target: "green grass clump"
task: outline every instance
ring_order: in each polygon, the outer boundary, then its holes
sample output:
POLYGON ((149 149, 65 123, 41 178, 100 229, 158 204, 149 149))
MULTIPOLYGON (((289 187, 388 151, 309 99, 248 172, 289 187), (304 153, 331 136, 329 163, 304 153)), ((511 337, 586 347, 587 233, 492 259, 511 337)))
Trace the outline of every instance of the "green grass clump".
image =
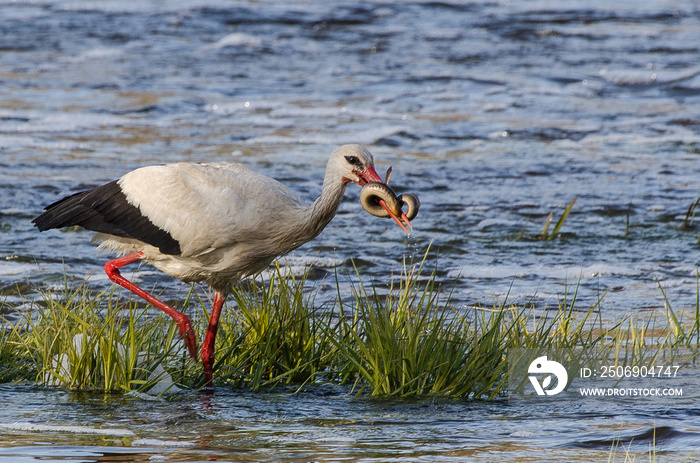
POLYGON ((179 341, 173 326, 164 324, 162 318, 148 318, 146 308, 138 308, 137 304, 120 302, 114 289, 94 294, 83 284, 75 290, 67 289, 61 298, 55 298, 48 294, 42 299, 46 306, 41 308, 35 319, 30 312, 13 329, 10 335, 17 350, 23 351, 24 357, 32 359, 37 384, 66 386, 72 389, 110 392, 147 391, 162 379, 164 373, 161 364, 174 350, 179 341))
POLYGON ((531 241, 551 241, 560 236, 559 232, 570 213, 578 197, 578 194, 566 207, 562 215, 556 223, 552 232, 549 232, 549 228, 553 219, 554 211, 550 212, 545 222, 542 232, 537 235, 529 235, 525 233, 525 229, 522 230, 520 234, 516 237, 516 241, 523 239, 531 241))
POLYGON ((576 293, 570 301, 565 298, 556 310, 539 317, 533 305, 518 307, 498 302, 488 309, 473 307, 467 310, 458 310, 451 305, 448 297, 443 301, 434 274, 421 284, 421 266, 405 266, 398 283, 392 281, 387 295, 381 298, 375 290, 369 291, 361 283, 355 293, 355 305, 350 313, 340 304, 340 321, 333 331, 335 344, 345 364, 343 370, 345 376, 355 378, 355 386, 379 396, 414 396, 425 395, 482 398, 493 398, 504 392, 507 385, 505 357, 509 348, 589 347, 598 345, 617 328, 593 330, 598 314, 600 300, 584 314, 575 309, 576 293))
POLYGON ((269 273, 269 281, 265 282, 258 279, 251 280, 234 289, 232 294, 236 307, 228 311, 220 322, 220 330, 217 340, 217 360, 215 367, 216 382, 248 387, 254 390, 279 384, 302 384, 316 381, 317 377, 325 374, 333 358, 333 346, 328 329, 331 311, 315 310, 314 293, 306 293, 304 289, 306 275, 299 280, 290 272, 284 272, 277 263, 275 270, 269 273))
MULTIPOLYGON (((512 348, 553 348, 596 347, 627 365, 668 347, 698 347, 700 303, 684 322, 685 312, 674 312, 663 294, 666 307, 664 320, 629 318, 611 327, 603 327, 600 318, 600 300, 583 313, 576 308, 576 294, 566 295, 553 310, 537 310, 534 303, 518 307, 503 301, 486 308, 452 306, 449 293, 442 290, 434 272, 426 275, 423 268, 424 261, 415 265, 406 264, 387 286, 365 285, 358 273, 350 303, 339 294, 336 300, 318 305, 316 288, 308 288, 306 275, 298 278, 278 266, 266 279, 252 279, 235 288, 222 318, 217 341, 214 380, 217 386, 243 387, 255 390, 283 385, 304 386, 326 382, 346 383, 358 393, 380 396, 444 396, 493 399, 507 389, 507 352, 512 348)), ((204 385, 200 363, 190 361, 170 317, 144 306, 141 301, 126 301, 113 289, 96 294, 84 284, 76 289, 67 289, 58 297, 48 294, 8 330, 0 332, 0 381, 32 378, 40 384, 109 392, 147 391, 157 384, 171 384, 169 378, 180 387, 195 389, 204 385)), ((208 301, 193 302, 193 290, 179 310, 204 312, 204 317, 193 317, 200 340, 206 329, 208 301)))
POLYGON ((447 301, 442 304, 434 275, 423 284, 419 282, 420 267, 406 267, 398 282, 392 280, 386 296, 380 298, 375 289, 368 290, 361 282, 355 290, 355 304, 350 313, 341 303, 339 309, 339 320, 333 331, 333 341, 341 359, 340 372, 344 378, 355 378, 355 385, 361 391, 367 389, 375 396, 406 396, 423 395, 478 396, 489 394, 500 377, 502 359, 500 345, 502 339, 499 322, 490 322, 478 329, 479 321, 468 322, 452 309, 447 301))
POLYGON ((17 336, 10 327, 4 327, 0 326, 0 383, 4 383, 32 378, 35 374, 34 365, 29 355, 22 349, 21 344, 16 341, 17 336))

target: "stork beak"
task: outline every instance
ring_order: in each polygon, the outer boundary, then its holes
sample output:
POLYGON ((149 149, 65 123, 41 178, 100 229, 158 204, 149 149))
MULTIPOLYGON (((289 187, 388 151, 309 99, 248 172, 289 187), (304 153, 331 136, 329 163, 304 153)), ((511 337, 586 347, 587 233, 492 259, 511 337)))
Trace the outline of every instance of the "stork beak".
POLYGON ((366 184, 370 182, 377 182, 384 183, 384 182, 373 167, 369 167, 363 172, 358 173, 361 180, 357 182, 360 186, 364 186, 366 184))
MULTIPOLYGON (((401 218, 394 214, 383 200, 379 200, 379 204, 398 225, 408 234, 411 232, 406 227, 402 221, 403 220, 408 227, 412 230, 412 226, 409 221, 409 220, 403 212, 401 214, 401 218)), ((378 174, 374 168, 371 166, 364 171, 358 174, 361 180, 356 182, 361 186, 363 186, 370 182, 376 182, 385 183, 378 174)))

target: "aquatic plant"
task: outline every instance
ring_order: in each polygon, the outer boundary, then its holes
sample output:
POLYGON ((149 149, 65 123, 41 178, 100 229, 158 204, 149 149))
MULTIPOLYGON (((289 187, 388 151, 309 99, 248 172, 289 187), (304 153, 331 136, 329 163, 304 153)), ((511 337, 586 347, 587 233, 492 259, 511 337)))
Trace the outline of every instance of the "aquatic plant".
POLYGON ((25 380, 31 378, 35 372, 31 359, 27 353, 22 350, 20 343, 17 342, 17 335, 12 327, 5 327, 0 325, 0 383, 25 380))
POLYGON ((576 195, 572 201, 566 206, 561 216, 556 223, 553 230, 549 233, 549 228, 553 219, 554 211, 550 212, 545 222, 542 232, 537 235, 530 235, 526 234, 524 229, 516 238, 516 241, 522 239, 536 241, 550 241, 558 237, 561 229, 568 217, 579 195, 576 195))
MULTIPOLYGON (((644 438, 651 438, 648 444, 648 449, 645 453, 633 450, 634 439, 626 440, 626 444, 622 437, 617 437, 613 438, 610 451, 608 457, 608 463, 614 463, 618 461, 625 463, 633 463, 637 461, 637 457, 650 463, 656 463, 661 461, 657 454, 657 429, 655 425, 651 430, 644 433, 644 438)), ((690 454, 684 461, 688 462, 694 460, 690 454)), ((662 433, 666 428, 659 429, 662 433)))
POLYGON ((449 297, 442 303, 434 272, 425 283, 420 283, 422 263, 417 266, 405 266, 402 275, 390 283, 386 296, 381 297, 374 287, 370 290, 360 281, 355 289, 355 304, 350 313, 340 302, 338 323, 332 331, 334 343, 342 360, 338 373, 343 379, 354 378, 359 392, 368 389, 372 395, 387 396, 428 395, 473 396, 494 395, 494 386, 502 377, 503 352, 501 348, 503 337, 498 320, 478 318, 468 321, 450 306, 449 297))
MULTIPOLYGON (((660 317, 629 317, 612 326, 603 326, 600 316, 600 300, 583 312, 576 307, 578 288, 565 294, 553 311, 536 308, 534 301, 517 307, 506 300, 493 302, 492 307, 455 307, 434 272, 426 272, 427 254, 420 263, 404 263, 401 272, 384 285, 366 284, 356 268, 351 301, 341 297, 338 281, 338 298, 318 305, 316 287, 307 284, 307 274, 298 277, 278 265, 264 278, 249 280, 232 291, 236 307, 227 310, 221 321, 215 375, 217 385, 258 389, 286 385, 302 386, 329 382, 350 384, 356 393, 380 396, 442 396, 492 398, 502 394, 508 385, 506 354, 510 348, 554 348, 595 347, 626 364, 643 361, 668 348, 697 347, 700 334, 700 294, 694 313, 674 311, 660 286, 666 308, 660 317)), ((63 291, 45 293, 10 329, 0 332, 1 381, 31 378, 40 384, 109 392, 134 391, 157 393, 178 391, 178 386, 193 389, 203 386, 202 370, 188 357, 170 319, 139 302, 123 299, 115 288, 95 294, 86 283, 71 289, 67 284, 63 291)), ((202 311, 204 316, 195 318, 195 329, 204 332, 208 304, 192 289, 182 305, 185 311, 202 311)))
POLYGON ((680 227, 681 230, 686 230, 694 228, 695 211, 697 207, 700 203, 700 197, 692 203, 691 203, 686 213, 683 221, 680 227))
POLYGON ((317 376, 324 373, 332 362, 334 351, 328 331, 332 310, 323 311, 323 306, 316 308, 313 290, 309 292, 305 291, 306 273, 299 280, 289 271, 284 271, 277 262, 274 270, 268 273, 268 281, 258 278, 249 280, 233 290, 233 298, 237 306, 235 310, 230 310, 221 321, 217 359, 215 367, 217 382, 250 387, 253 391, 265 386, 272 387, 280 383, 289 384, 302 384, 315 381, 317 376))
POLYGON ((177 342, 176 332, 170 324, 164 325, 162 318, 147 317, 148 310, 132 302, 121 302, 114 289, 94 294, 84 283, 77 288, 72 289, 67 286, 59 297, 51 293, 45 293, 42 302, 45 307, 34 306, 39 312, 35 319, 30 312, 12 330, 14 342, 25 356, 32 359, 37 383, 47 385, 61 385, 80 390, 98 390, 106 392, 148 391, 168 376, 160 364, 174 353, 177 342))

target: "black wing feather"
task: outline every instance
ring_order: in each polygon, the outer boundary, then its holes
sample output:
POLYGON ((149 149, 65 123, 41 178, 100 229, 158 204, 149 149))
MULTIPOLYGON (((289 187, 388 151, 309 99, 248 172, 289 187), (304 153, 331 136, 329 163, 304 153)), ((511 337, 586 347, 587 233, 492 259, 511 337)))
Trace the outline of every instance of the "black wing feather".
POLYGON ((156 226, 141 212, 139 208, 129 203, 116 180, 91 190, 80 192, 66 197, 46 207, 45 212, 32 221, 40 231, 77 225, 92 231, 109 234, 121 237, 135 239, 159 248, 163 254, 176 255, 181 253, 180 244, 166 231, 156 226))

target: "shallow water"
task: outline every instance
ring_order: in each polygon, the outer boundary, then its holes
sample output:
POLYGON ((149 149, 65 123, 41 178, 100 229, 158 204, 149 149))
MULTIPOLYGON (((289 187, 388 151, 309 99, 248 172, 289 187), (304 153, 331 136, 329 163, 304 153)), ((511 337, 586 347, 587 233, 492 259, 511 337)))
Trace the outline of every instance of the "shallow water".
POLYGON ((693 456, 700 441, 698 429, 682 424, 698 414, 687 411, 665 411, 650 422, 647 415, 630 410, 630 404, 610 402, 604 407, 569 402, 510 404, 506 401, 476 402, 436 399, 403 401, 360 398, 347 394, 346 390, 334 386, 311 392, 252 393, 220 390, 214 395, 189 395, 173 401, 146 401, 137 397, 113 397, 34 388, 12 387, 1 392, 10 399, 21 399, 13 410, 0 411, 0 461, 201 461, 259 461, 263 460, 314 461, 362 460, 367 461, 607 461, 614 439, 624 439, 629 452, 644 454, 655 439, 655 450, 664 462, 693 456), (578 419, 570 419, 573 410, 578 419))
MULTIPOLYGON (((338 144, 356 142, 370 145, 380 173, 393 165, 392 183, 398 190, 418 193, 422 206, 409 239, 391 222, 368 216, 358 205, 358 189, 350 186, 338 215, 321 236, 289 257, 299 267, 316 258, 319 299, 334 297, 333 272, 351 279, 353 258, 368 281, 386 283, 406 256, 421 257, 430 242, 438 255, 439 277, 450 284, 456 306, 491 305, 494 298, 551 309, 578 287, 577 307, 586 311, 605 293, 600 312, 606 323, 664 308, 662 288, 676 311, 696 308, 699 227, 681 228, 687 209, 698 199, 700 66, 698 62, 699 12, 697 2, 532 1, 363 3, 329 1, 295 6, 280 2, 241 2, 223 6, 203 1, 144 2, 0 1, 0 218, 0 291, 10 307, 25 308, 16 288, 26 296, 88 275, 95 288, 109 285, 101 266, 106 256, 94 250, 88 231, 36 233, 29 222, 43 207, 65 195, 107 182, 140 165, 178 161, 237 161, 288 183, 310 201, 319 193, 326 157, 338 144), (540 233, 551 210, 556 220, 575 196, 579 197, 557 240, 547 242, 517 238, 540 233)), ((543 412, 532 416, 497 403, 386 403, 349 398, 345 394, 304 396, 306 416, 297 396, 217 393, 213 413, 198 405, 199 400, 154 405, 152 422, 137 399, 77 397, 66 392, 8 387, 1 424, 13 421, 18 405, 29 402, 22 420, 65 426, 67 409, 80 410, 81 422, 138 429, 137 438, 193 441, 197 448, 164 453, 169 459, 204 460, 211 449, 219 459, 271 458, 283 448, 291 459, 388 458, 387 448, 405 449, 404 456, 442 459, 463 457, 522 461, 544 459, 543 447, 572 459, 582 454, 572 443, 600 439, 607 427, 632 436, 658 426, 670 427, 670 448, 691 449, 700 426, 693 406, 661 413, 648 407, 622 418, 604 411, 578 411, 573 404, 553 418, 543 412), (183 408, 192 433, 148 426, 183 408), (522 427, 550 430, 543 440, 509 438, 522 427), (203 437, 212 421, 227 423, 210 442, 203 437), (105 407, 118 409, 114 422, 102 417, 105 407)), ((2 431, 0 461, 27 461, 47 457, 94 461, 101 452, 118 456, 108 458, 141 461, 163 452, 133 451, 129 441, 76 434, 2 431)), ((142 268, 138 279, 161 283, 177 297, 189 289, 142 268)))

